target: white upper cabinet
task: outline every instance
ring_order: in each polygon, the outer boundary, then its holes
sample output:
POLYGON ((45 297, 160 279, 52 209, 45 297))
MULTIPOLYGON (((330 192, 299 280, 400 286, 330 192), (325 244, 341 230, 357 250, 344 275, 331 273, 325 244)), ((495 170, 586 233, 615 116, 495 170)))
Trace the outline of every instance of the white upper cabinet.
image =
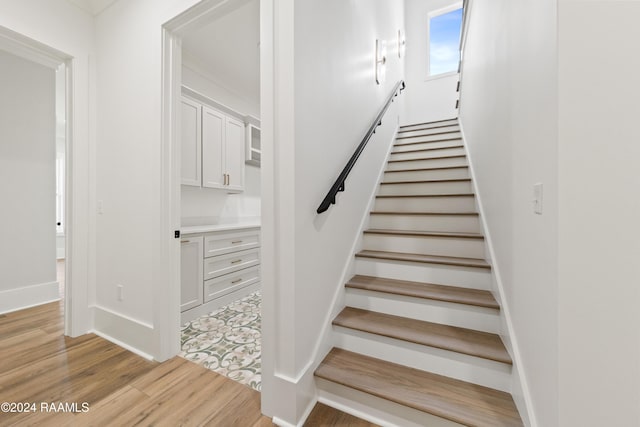
POLYGON ((201 186, 202 180, 201 173, 202 167, 201 152, 202 154, 201 142, 201 105, 183 97, 181 107, 182 120, 181 125, 181 185, 201 186))
POLYGON ((207 107, 203 107, 202 112, 203 122, 202 139, 203 161, 204 168, 202 186, 209 188, 223 188, 226 186, 225 151, 225 140, 226 116, 217 111, 207 107))
POLYGON ((243 122, 217 110, 209 107, 189 98, 183 97, 182 102, 181 144, 181 170, 182 184, 210 188, 223 189, 230 192, 240 192, 244 190, 245 134, 245 126, 243 122))
POLYGON ((232 118, 227 117, 226 126, 226 158, 227 184, 229 189, 239 191, 244 190, 244 167, 245 163, 244 142, 244 123, 232 118))

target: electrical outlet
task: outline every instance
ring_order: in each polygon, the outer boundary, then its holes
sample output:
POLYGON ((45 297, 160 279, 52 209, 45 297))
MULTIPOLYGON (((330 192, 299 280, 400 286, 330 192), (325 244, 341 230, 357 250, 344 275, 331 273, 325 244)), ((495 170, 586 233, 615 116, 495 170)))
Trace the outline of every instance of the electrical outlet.
POLYGON ((117 300, 119 301, 123 301, 123 285, 119 284, 117 286, 116 284, 117 292, 117 300))
POLYGON ((104 210, 104 205, 103 200, 98 200, 97 203, 97 213, 99 214, 103 214, 104 210))
POLYGON ((536 183, 538 184, 534 184, 533 191, 534 192, 533 207, 534 213, 539 214, 541 215, 543 211, 543 184, 541 183, 536 183))

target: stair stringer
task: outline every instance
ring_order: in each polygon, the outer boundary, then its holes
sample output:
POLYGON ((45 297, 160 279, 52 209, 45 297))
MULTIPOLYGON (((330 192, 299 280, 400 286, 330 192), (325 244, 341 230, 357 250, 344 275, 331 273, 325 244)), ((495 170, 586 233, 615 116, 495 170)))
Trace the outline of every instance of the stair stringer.
MULTIPOLYGON (((351 255, 346 263, 340 276, 340 280, 336 285, 331 304, 323 323, 323 327, 320 334, 313 351, 311 360, 304 370, 304 376, 310 376, 315 388, 315 393, 311 408, 319 401, 326 402, 320 399, 320 392, 313 381, 313 374, 329 351, 333 348, 334 340, 332 328, 332 320, 345 308, 346 290, 344 285, 355 273, 355 254, 362 249, 364 237, 364 231, 369 227, 370 213, 373 209, 378 191, 385 172, 390 154, 396 140, 399 127, 397 124, 388 143, 387 151, 383 161, 380 166, 375 183, 370 195, 368 203, 359 226, 357 236, 354 240, 350 251, 351 255)), ((308 411, 298 425, 303 425, 311 411, 308 411)))
POLYGON ((499 264, 496 260, 490 230, 487 223, 482 203, 481 194, 478 187, 473 161, 466 139, 463 125, 458 117, 458 124, 460 131, 463 145, 467 154, 467 160, 471 181, 472 189, 475 194, 476 209, 479 214, 481 232, 484 236, 486 260, 491 264, 492 268, 491 272, 492 292, 501 307, 500 313, 501 329, 500 336, 513 361, 511 377, 511 393, 525 426, 537 426, 527 379, 525 374, 520 368, 522 361, 517 340, 515 336, 509 305, 504 297, 504 288, 499 264))

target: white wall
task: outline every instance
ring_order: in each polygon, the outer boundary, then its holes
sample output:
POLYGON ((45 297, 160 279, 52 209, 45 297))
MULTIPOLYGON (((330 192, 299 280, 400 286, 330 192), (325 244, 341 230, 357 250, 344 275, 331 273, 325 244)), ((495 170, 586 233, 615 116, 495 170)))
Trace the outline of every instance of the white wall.
POLYGON ((245 164, 245 191, 237 194, 229 194, 222 190, 189 186, 181 186, 181 216, 183 225, 197 225, 216 222, 220 220, 230 220, 238 218, 260 217, 260 167, 245 164))
POLYGON ((152 356, 160 357, 163 332, 157 325, 165 318, 174 319, 166 310, 158 308, 154 313, 154 304, 160 300, 158 293, 169 289, 170 275, 166 274, 167 254, 162 248, 172 236, 162 226, 162 218, 167 216, 171 205, 163 204, 161 167, 165 158, 161 139, 162 121, 162 25, 194 4, 196 0, 132 0, 116 2, 96 17, 97 75, 97 170, 96 199, 102 201, 103 213, 97 217, 97 249, 96 330, 152 356), (123 285, 123 301, 117 299, 117 285, 123 285), (112 325, 125 325, 117 328, 112 325))
POLYGON ((0 312, 9 311, 57 299, 55 225, 55 70, 0 50, 0 68, 2 72, 0 83, 0 173, 0 196, 3 201, 3 207, 0 211, 0 222, 3 226, 3 236, 0 240, 0 312), (27 288, 37 289, 36 293, 27 288))
POLYGON ((503 289, 502 301, 503 312, 508 320, 505 336, 509 345, 515 353, 515 380, 513 392, 521 410, 528 387, 532 416, 531 422, 544 427, 558 425, 558 239, 557 232, 558 210, 558 181, 556 0, 532 0, 516 3, 504 0, 474 0, 472 4, 462 81, 460 118, 468 146, 494 258, 492 262, 498 281, 497 285, 503 289), (535 183, 544 183, 544 213, 536 216, 532 209, 533 187, 535 183), (507 337, 510 328, 515 341, 507 337), (523 382, 524 390, 520 388, 519 382, 523 382))
MULTIPOLYGON (((292 423, 297 423, 314 398, 313 373, 315 358, 321 359, 325 354, 315 354, 322 330, 330 324, 333 297, 343 286, 343 273, 353 257, 353 245, 360 233, 360 226, 398 122, 399 102, 394 103, 346 182, 346 191, 338 196, 337 204, 321 215, 315 214, 318 206, 366 132, 393 87, 402 77, 402 65, 394 48, 397 31, 404 27, 402 2, 359 0, 352 2, 305 0, 293 2, 275 2, 276 43, 274 47, 276 64, 275 97, 269 98, 263 81, 263 138, 267 171, 262 193, 263 243, 264 336, 263 381, 263 411, 292 423), (379 86, 375 82, 375 41, 378 37, 390 43, 386 84, 379 86), (274 110, 273 122, 269 121, 268 109, 274 110)), ((260 42, 268 48, 268 39, 260 42)))
POLYGON ((187 56, 183 57, 182 80, 185 85, 235 110, 244 114, 260 118, 260 105, 259 98, 254 99, 240 95, 234 88, 225 86, 216 82, 216 77, 203 70, 201 66, 187 56))
MULTIPOLYGON (((245 165, 245 191, 237 194, 229 194, 223 190, 185 186, 181 186, 181 213, 183 225, 195 225, 225 219, 253 217, 260 217, 260 168, 250 165, 245 165)), ((196 71, 185 65, 182 69, 182 82, 188 87, 244 115, 251 115, 260 119, 260 112, 259 99, 250 100, 239 95, 231 89, 224 87, 212 81, 212 77, 207 75, 201 70, 196 71)))
POLYGON ((92 134, 89 122, 92 112, 89 94, 93 87, 93 81, 90 77, 93 54, 93 20, 91 16, 64 0, 2 0, 2 14, 0 14, 0 26, 32 39, 58 51, 60 55, 68 56, 72 74, 73 114, 70 118, 72 137, 69 169, 73 179, 73 185, 67 192, 71 205, 67 215, 73 218, 74 229, 67 255, 71 252, 73 260, 66 282, 66 289, 73 294, 70 303, 65 311, 67 322, 72 321, 72 328, 66 331, 73 336, 79 335, 91 329, 91 318, 88 306, 92 299, 94 278, 91 267, 94 250, 92 238, 92 226, 93 216, 89 209, 90 203, 90 190, 94 184, 90 166, 93 156, 92 134))
POLYGON ((401 124, 412 124, 453 118, 458 116, 455 106, 457 98, 456 86, 458 81, 458 74, 428 78, 428 56, 429 52, 428 39, 428 16, 430 12, 447 7, 460 1, 458 0, 405 0, 406 56, 406 81, 407 85, 405 106, 401 120, 401 124))
POLYGON ((638 259, 640 252, 640 212, 638 160, 640 156, 640 131, 638 124, 640 89, 640 59, 637 54, 637 45, 640 35, 637 19, 640 14, 640 2, 584 1, 563 1, 559 2, 559 251, 560 262, 559 281, 559 380, 560 418, 557 425, 587 427, 640 425, 640 270, 638 259))

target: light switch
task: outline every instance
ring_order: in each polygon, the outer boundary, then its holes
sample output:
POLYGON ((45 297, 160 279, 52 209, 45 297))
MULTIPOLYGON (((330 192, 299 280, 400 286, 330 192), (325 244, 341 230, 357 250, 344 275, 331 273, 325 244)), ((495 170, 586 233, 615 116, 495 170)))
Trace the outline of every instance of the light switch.
POLYGON ((543 208, 543 185, 542 183, 538 183, 533 185, 534 193, 533 207, 534 213, 538 214, 542 214, 543 208))

